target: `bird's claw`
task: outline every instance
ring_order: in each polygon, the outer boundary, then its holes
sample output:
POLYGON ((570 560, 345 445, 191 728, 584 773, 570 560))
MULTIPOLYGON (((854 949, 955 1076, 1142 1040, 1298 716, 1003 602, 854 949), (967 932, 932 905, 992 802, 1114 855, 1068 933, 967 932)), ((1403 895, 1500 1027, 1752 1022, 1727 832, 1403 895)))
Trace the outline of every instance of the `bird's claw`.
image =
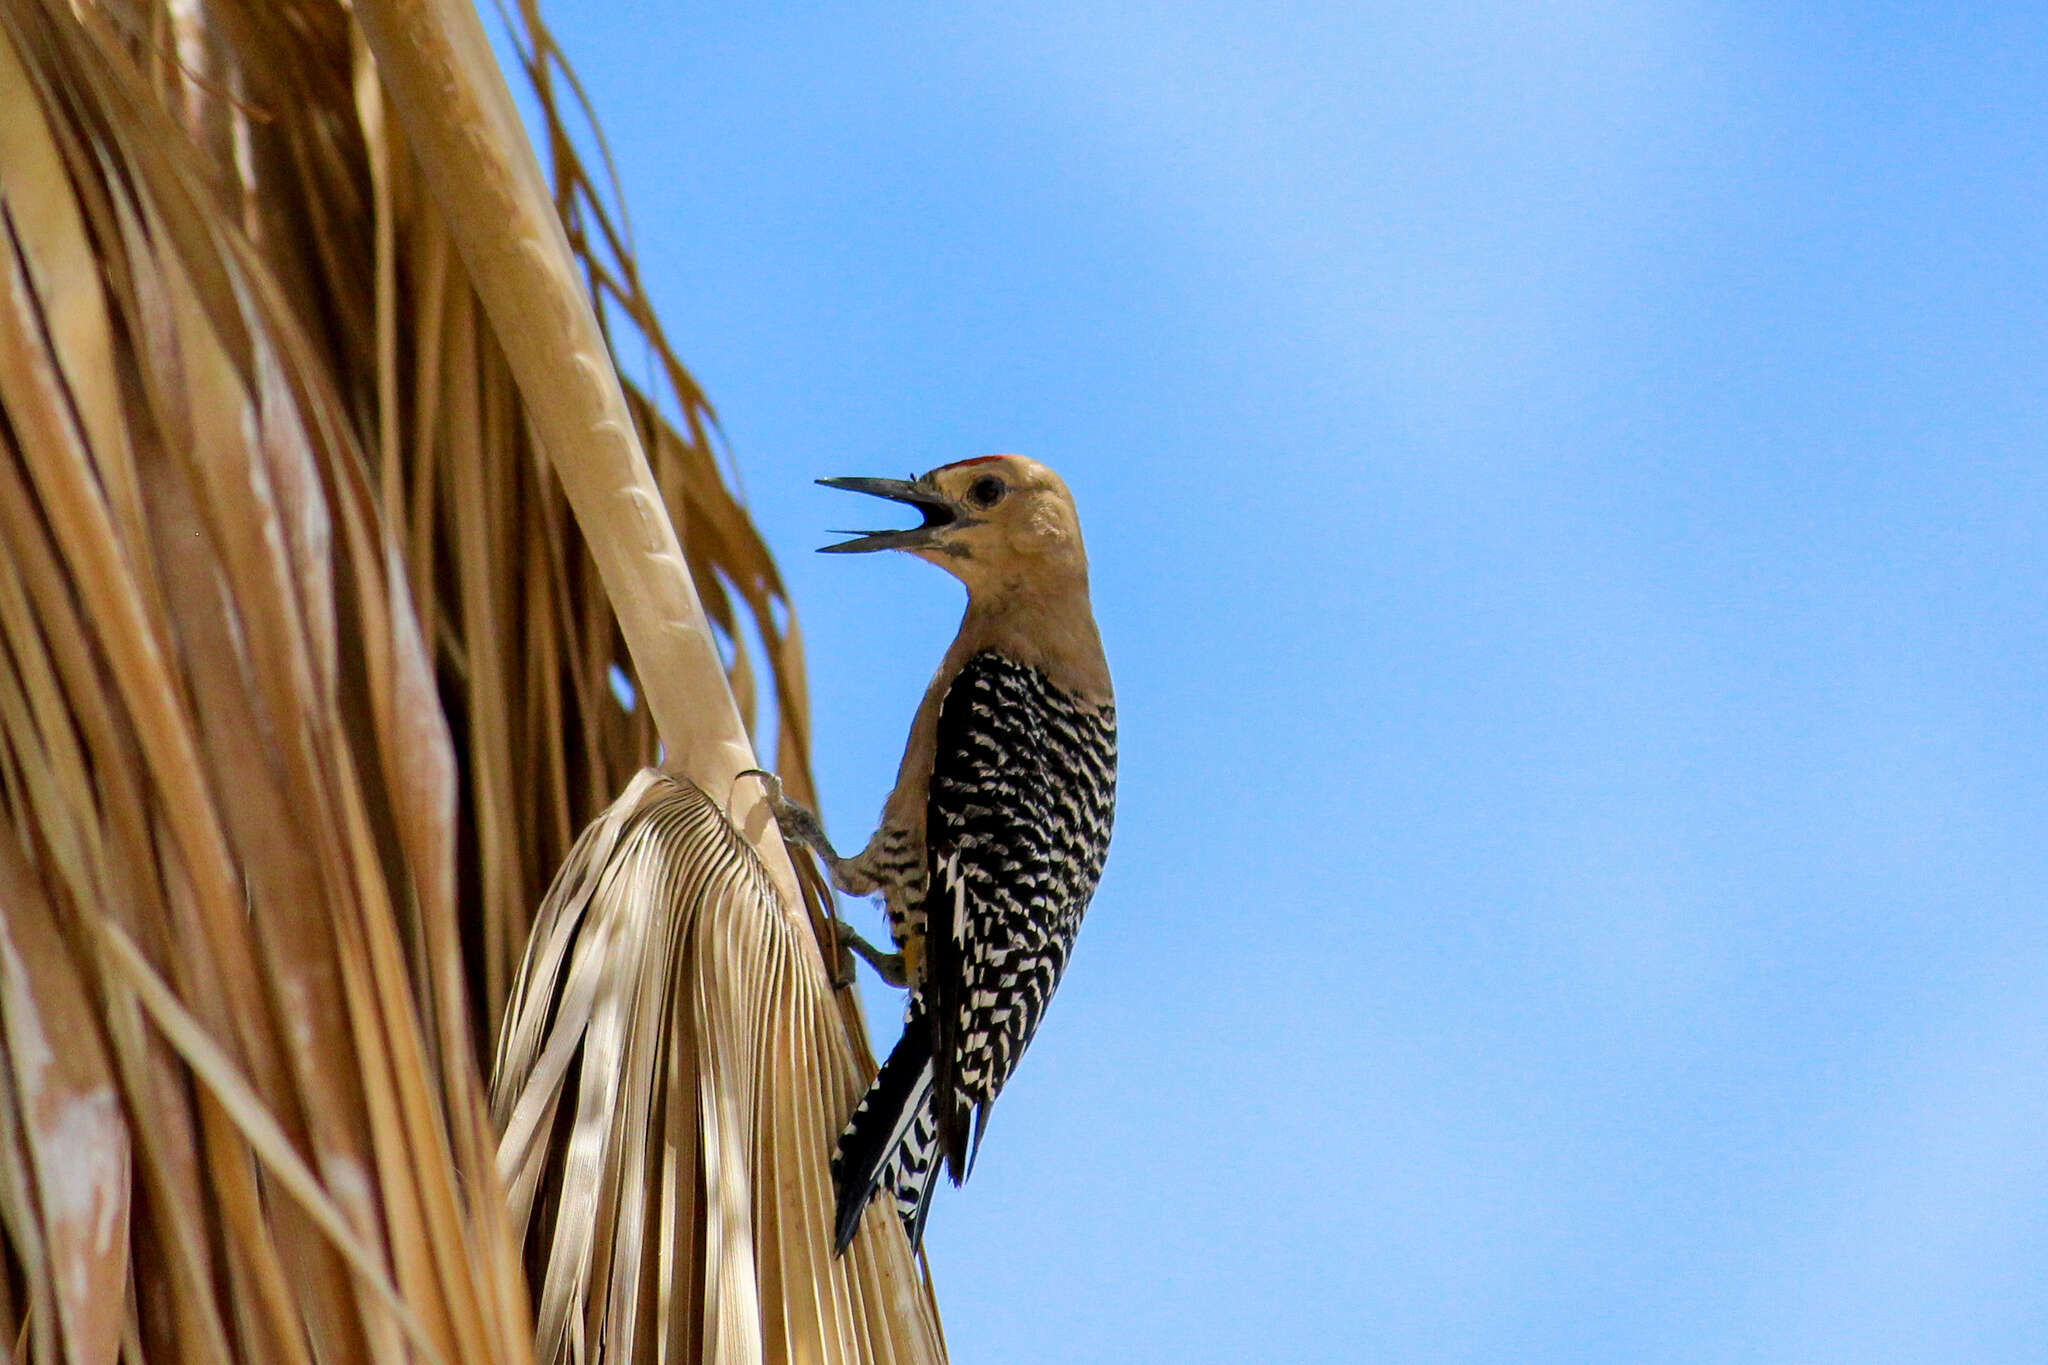
POLYGON ((832 922, 833 926, 832 938, 837 950, 832 963, 831 984, 835 990, 843 990, 854 985, 856 977, 855 955, 845 936, 845 924, 835 918, 832 922))
MULTIPOLYGON (((753 776, 761 779, 771 811, 786 840, 807 847, 822 858, 828 868, 835 869, 840 861, 827 839, 819 819, 812 811, 786 799, 780 778, 766 770, 755 768, 741 771, 740 777, 753 776)), ((853 984, 856 970, 853 961, 856 955, 870 964, 885 980, 900 987, 907 983, 901 954, 882 954, 844 922, 834 917, 832 921, 838 945, 832 980, 836 990, 853 984)))
POLYGON ((738 777, 754 776, 761 779, 771 812, 786 838, 810 848, 830 858, 835 858, 819 818, 812 811, 786 798, 781 780, 774 774, 758 767, 739 772, 738 777))
POLYGON ((908 987, 909 980, 903 953, 884 953, 869 943, 844 921, 835 920, 835 927, 840 943, 840 955, 850 983, 851 977, 851 964, 849 954, 856 955, 869 964, 886 983, 899 989, 908 987))

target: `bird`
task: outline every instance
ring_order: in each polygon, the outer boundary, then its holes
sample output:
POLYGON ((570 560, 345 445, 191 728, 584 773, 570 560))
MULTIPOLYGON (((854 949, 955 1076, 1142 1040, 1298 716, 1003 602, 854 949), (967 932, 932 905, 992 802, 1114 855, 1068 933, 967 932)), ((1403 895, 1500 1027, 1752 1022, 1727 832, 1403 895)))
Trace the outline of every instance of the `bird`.
POLYGON ((771 804, 786 837, 815 851, 837 887, 849 895, 883 894, 894 953, 883 953, 847 930, 843 940, 887 980, 908 990, 904 1032, 846 1125, 831 1161, 836 1189, 834 1252, 844 1253, 876 1193, 886 1191, 914 1250, 920 1246, 941 1164, 956 1187, 971 1173, 993 1104, 1031 1041, 1064 970, 1106 860, 1114 817, 1117 725, 1113 688, 1090 601, 1087 559, 1073 497, 1059 476, 1036 459, 994 454, 946 464, 909 480, 857 477, 820 479, 822 485, 905 503, 923 515, 921 526, 868 533, 823 548, 827 554, 903 551, 944 569, 965 585, 968 600, 960 625, 915 713, 897 775, 876 830, 859 855, 839 857, 815 815, 770 788, 771 804))

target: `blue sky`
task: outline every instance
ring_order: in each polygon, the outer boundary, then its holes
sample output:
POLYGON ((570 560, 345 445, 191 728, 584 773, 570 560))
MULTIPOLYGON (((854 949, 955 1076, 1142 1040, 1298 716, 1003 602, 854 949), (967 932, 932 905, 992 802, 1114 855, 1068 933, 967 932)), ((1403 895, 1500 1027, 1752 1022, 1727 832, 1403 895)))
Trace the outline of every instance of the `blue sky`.
POLYGON ((921 563, 809 553, 873 511, 811 482, 1015 449, 1059 467, 1081 501, 1123 721, 1123 781, 1112 863, 1048 1022, 998 1107, 972 1184, 940 1195, 928 1238, 954 1356, 963 1361, 2035 1362, 2048 1338, 2048 536, 2048 12, 2035 5, 1360 5, 706 6, 588 2, 547 7, 612 139, 649 284, 677 347, 718 406, 756 514, 790 578, 808 643, 825 817, 842 845, 863 839, 887 789, 910 712, 957 619, 958 588, 921 563))

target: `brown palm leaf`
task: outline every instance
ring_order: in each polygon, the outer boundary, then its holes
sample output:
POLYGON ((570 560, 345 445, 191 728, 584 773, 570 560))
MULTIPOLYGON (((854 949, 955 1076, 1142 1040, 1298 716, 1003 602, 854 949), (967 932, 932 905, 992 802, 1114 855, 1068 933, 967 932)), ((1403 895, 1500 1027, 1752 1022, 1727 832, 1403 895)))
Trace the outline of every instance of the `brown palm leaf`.
POLYGON ((709 410, 659 336, 625 250, 558 130, 549 43, 529 10, 526 40, 557 166, 550 198, 471 13, 454 4, 10 0, 0 11, 0 679, 0 1329, 19 1358, 41 1361, 527 1360, 533 1338, 516 1228, 525 1227, 546 1353, 640 1359, 937 1359, 944 1353, 928 1291, 894 1228, 831 1260, 826 1153, 869 1063, 851 998, 825 980, 810 906, 749 780, 747 617, 775 683, 779 767, 805 792, 802 674, 775 571, 716 470, 709 410), (680 428, 617 382, 586 288, 654 342, 680 428), (511 1000, 501 1106, 514 1129, 500 1155, 477 1062, 511 1000))

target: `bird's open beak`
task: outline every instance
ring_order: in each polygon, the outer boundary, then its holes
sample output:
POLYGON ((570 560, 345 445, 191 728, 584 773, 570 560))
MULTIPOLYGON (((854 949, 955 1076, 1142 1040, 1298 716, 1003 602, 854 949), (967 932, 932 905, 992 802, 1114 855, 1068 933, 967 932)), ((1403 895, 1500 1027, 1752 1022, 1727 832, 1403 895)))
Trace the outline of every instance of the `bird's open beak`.
POLYGON ((961 521, 959 509, 946 499, 909 481, 883 478, 840 477, 817 480, 823 486, 868 494, 908 504, 918 509, 924 517, 923 525, 903 530, 856 533, 856 539, 821 547, 822 553, 858 553, 890 549, 914 550, 931 546, 939 532, 961 521))

